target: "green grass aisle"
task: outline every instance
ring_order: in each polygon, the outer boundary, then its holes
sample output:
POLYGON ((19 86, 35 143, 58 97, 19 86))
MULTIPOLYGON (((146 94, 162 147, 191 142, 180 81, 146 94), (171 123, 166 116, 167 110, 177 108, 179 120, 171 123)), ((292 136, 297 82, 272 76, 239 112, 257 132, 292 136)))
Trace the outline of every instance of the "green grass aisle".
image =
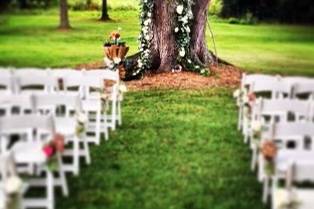
POLYGON ((126 96, 123 108, 124 125, 111 135, 110 141, 92 149, 92 166, 82 169, 80 177, 72 177, 69 181, 71 194, 69 198, 58 197, 57 204, 57 209, 72 209, 76 208, 93 209, 109 208, 114 209, 179 209, 183 208, 190 209, 197 208, 220 209, 263 209, 261 201, 261 187, 257 182, 254 174, 250 173, 249 164, 250 155, 248 148, 243 144, 241 136, 236 130, 236 109, 230 91, 219 89, 202 91, 162 91, 130 92, 126 96))

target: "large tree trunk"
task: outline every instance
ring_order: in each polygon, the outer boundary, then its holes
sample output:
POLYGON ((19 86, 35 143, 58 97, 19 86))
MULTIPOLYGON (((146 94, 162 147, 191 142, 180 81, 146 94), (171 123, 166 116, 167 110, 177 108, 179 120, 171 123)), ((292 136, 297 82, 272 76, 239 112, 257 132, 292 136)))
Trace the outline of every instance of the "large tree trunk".
POLYGON ((66 29, 64 30, 70 29, 70 26, 68 14, 68 7, 67 0, 60 0, 60 24, 59 28, 62 29, 66 29))
MULTIPOLYGON (((152 47, 152 70, 163 71, 168 71, 174 68, 177 63, 178 52, 178 48, 176 44, 175 33, 174 33, 176 13, 176 5, 175 1, 154 0, 154 5, 152 25, 153 32, 152 47)), ((213 58, 207 47, 206 42, 205 35, 207 18, 208 14, 208 7, 211 0, 195 0, 195 3, 192 8, 194 17, 192 21, 191 28, 191 32, 190 53, 192 59, 199 65, 204 67, 209 65, 209 63, 213 61, 213 58)))
POLYGON ((105 21, 110 20, 107 9, 107 0, 102 0, 102 12, 100 20, 103 21, 105 21))

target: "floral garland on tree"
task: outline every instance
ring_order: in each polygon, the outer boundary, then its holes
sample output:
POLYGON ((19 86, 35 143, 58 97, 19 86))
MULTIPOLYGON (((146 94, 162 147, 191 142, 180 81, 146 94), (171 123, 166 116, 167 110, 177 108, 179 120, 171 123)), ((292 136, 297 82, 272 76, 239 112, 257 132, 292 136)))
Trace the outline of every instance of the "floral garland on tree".
POLYGON ((152 15, 154 4, 153 5, 153 0, 142 0, 140 1, 141 9, 141 13, 140 17, 141 23, 141 32, 139 36, 139 40, 140 46, 139 45, 140 54, 140 58, 138 59, 137 66, 138 67, 137 71, 133 73, 134 76, 138 74, 146 69, 150 68, 151 64, 151 49, 150 51, 152 36, 153 38, 152 27, 152 15))
MULTIPOLYGON (((191 32, 191 21, 193 18, 193 14, 192 10, 193 0, 177 0, 177 4, 176 11, 177 15, 176 20, 176 26, 174 30, 176 37, 177 43, 179 50, 179 55, 177 61, 188 69, 199 73, 206 76, 209 75, 209 70, 201 68, 200 66, 195 64, 195 63, 191 58, 190 52, 191 32)), ((139 41, 140 45, 139 48, 140 52, 140 56, 137 62, 137 70, 132 74, 135 76, 151 67, 151 41, 153 36, 152 29, 152 14, 154 5, 153 0, 140 0, 141 12, 140 18, 141 24, 141 32, 139 36, 139 41)))
POLYGON ((192 60, 190 54, 191 31, 191 21, 193 18, 192 5, 194 4, 193 0, 177 0, 177 5, 176 10, 177 16, 176 21, 176 25, 177 25, 174 30, 176 37, 177 43, 179 50, 178 62, 185 66, 186 68, 199 73, 205 76, 209 76, 209 72, 207 69, 203 69, 198 65, 195 64, 192 60))

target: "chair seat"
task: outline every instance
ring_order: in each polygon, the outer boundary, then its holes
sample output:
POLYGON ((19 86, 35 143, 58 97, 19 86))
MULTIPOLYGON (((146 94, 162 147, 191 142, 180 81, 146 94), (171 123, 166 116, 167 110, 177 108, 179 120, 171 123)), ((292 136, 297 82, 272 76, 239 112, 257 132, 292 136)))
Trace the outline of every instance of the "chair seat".
POLYGON ((82 103, 82 109, 85 111, 96 111, 101 109, 101 103, 99 98, 99 100, 97 99, 90 99, 88 100, 83 100, 82 103))
POLYGON ((13 146, 12 150, 14 154, 15 160, 18 163, 35 163, 39 165, 43 164, 46 162, 47 158, 44 153, 42 149, 43 149, 43 144, 38 142, 20 142, 13 146))
POLYGON ((309 153, 303 152, 299 153, 296 151, 280 151, 277 156, 276 159, 276 165, 278 170, 282 172, 288 171, 287 170, 291 164, 292 163, 294 163, 308 166, 312 168, 314 168, 314 160, 313 162, 314 157, 314 153, 312 152, 307 152, 309 153))
MULTIPOLYGON (((292 196, 293 197, 290 201, 292 201, 298 204, 298 209, 312 209, 314 204, 314 197, 313 199, 314 194, 314 190, 312 189, 293 189, 292 196)), ((273 203, 274 209, 279 209, 284 208, 283 205, 285 205, 289 202, 289 194, 286 189, 280 188, 276 188, 273 193, 273 203)))
POLYGON ((76 132, 76 127, 77 123, 75 119, 63 118, 55 118, 55 120, 56 132, 61 134, 65 136, 67 136, 74 135, 76 132))

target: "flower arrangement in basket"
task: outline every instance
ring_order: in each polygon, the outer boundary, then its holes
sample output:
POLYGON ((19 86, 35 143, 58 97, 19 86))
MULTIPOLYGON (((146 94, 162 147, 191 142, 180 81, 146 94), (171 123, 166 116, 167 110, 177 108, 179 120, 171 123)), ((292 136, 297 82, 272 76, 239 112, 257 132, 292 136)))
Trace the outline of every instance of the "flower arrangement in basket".
POLYGON ((108 67, 113 70, 123 61, 130 47, 126 46, 125 42, 121 40, 120 30, 117 31, 115 31, 111 32, 109 39, 104 43, 104 52, 105 56, 104 61, 107 67, 108 67))

